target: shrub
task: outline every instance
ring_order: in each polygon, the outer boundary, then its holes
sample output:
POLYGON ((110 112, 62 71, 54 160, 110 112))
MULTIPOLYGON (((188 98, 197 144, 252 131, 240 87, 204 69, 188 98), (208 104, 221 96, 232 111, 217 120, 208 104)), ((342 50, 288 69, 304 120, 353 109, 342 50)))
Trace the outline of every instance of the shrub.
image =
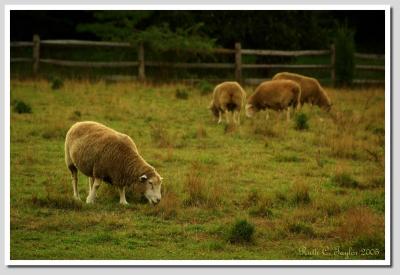
POLYGON ((179 89, 177 89, 175 95, 176 98, 178 99, 182 99, 187 100, 189 96, 187 92, 187 91, 179 89))
POLYGON ((32 113, 32 110, 30 105, 22 101, 18 100, 14 101, 14 111, 20 114, 25 113, 32 113))
POLYGON ((201 80, 197 85, 198 89, 200 90, 200 94, 203 95, 207 95, 213 92, 213 88, 214 88, 212 84, 205 80, 201 80))
POLYGON ((354 31, 350 29, 346 26, 340 26, 336 32, 335 45, 336 54, 335 63, 336 81, 335 85, 339 86, 343 86, 352 84, 354 73, 355 64, 354 55, 355 50, 354 35, 354 31))
POLYGON ((309 129, 308 120, 309 120, 308 116, 304 113, 299 113, 298 115, 297 113, 294 119, 295 123, 295 129, 298 130, 305 130, 309 129))
POLYGON ((253 236, 255 229, 254 230, 254 225, 250 224, 247 220, 237 220, 232 226, 229 231, 228 236, 228 240, 232 243, 248 243, 252 241, 253 240, 253 236))
POLYGON ((341 171, 336 174, 332 176, 331 181, 340 187, 351 188, 356 188, 360 186, 359 182, 353 178, 350 174, 346 172, 341 171))

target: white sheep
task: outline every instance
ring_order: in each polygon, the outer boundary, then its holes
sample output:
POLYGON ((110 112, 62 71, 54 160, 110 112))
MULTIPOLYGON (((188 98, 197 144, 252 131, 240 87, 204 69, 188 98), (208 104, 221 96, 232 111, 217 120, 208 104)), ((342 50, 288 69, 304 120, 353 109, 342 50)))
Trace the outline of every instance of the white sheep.
POLYGON ((125 197, 125 189, 133 184, 139 192, 143 193, 151 204, 157 204, 161 199, 161 192, 162 178, 151 165, 150 165, 141 157, 133 140, 127 135, 120 133, 97 122, 86 121, 76 123, 71 127, 67 133, 65 143, 65 158, 66 164, 72 175, 73 192, 76 199, 80 200, 78 189, 78 170, 89 177, 89 194, 86 200, 87 203, 93 203, 96 196, 96 192, 102 181, 117 187, 119 191, 121 204, 128 204, 125 197))

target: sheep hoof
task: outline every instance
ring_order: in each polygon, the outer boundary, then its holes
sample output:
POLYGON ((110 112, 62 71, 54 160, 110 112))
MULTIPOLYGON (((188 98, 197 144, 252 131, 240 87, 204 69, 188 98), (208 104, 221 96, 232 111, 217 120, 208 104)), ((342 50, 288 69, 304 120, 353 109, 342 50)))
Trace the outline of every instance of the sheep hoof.
POLYGON ((120 202, 121 205, 128 206, 129 204, 129 203, 125 201, 126 202, 120 202))
POLYGON ((89 197, 87 197, 86 202, 88 204, 93 204, 94 202, 94 200, 89 197))
POLYGON ((79 201, 81 201, 81 198, 78 196, 74 196, 74 198, 73 196, 74 200, 79 201))

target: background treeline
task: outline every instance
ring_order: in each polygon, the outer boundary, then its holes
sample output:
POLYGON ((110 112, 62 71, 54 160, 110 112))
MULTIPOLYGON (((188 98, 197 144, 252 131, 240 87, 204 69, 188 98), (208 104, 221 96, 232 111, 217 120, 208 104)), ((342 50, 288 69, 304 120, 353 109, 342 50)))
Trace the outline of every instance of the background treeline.
MULTIPOLYGON (((384 53, 384 11, 151 11, 149 16, 140 21, 136 28, 143 29, 151 25, 159 25, 168 23, 172 30, 179 28, 192 26, 199 23, 205 24, 200 31, 208 36, 216 39, 216 43, 223 47, 232 47, 236 41, 241 41, 244 48, 271 48, 291 50, 326 48, 332 40, 332 34, 338 25, 347 24, 350 29, 355 29, 355 40, 358 51, 363 52, 384 53)), ((97 11, 11 11, 11 40, 31 40, 34 33, 39 34, 44 39, 101 39, 97 35, 91 32, 78 32, 78 25, 98 22, 96 15, 97 11)), ((122 20, 127 13, 136 14, 144 13, 144 11, 120 11, 122 20)))

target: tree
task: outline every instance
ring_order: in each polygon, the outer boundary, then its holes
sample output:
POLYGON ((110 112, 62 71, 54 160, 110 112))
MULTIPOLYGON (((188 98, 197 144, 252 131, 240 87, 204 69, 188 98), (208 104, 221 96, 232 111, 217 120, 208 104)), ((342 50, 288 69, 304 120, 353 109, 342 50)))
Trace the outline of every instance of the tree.
POLYGON ((214 47, 215 41, 200 31, 204 23, 186 22, 180 26, 173 27, 167 22, 157 22, 158 11, 99 11, 94 13, 96 23, 82 24, 78 25, 77 30, 80 32, 90 32, 105 40, 120 41, 128 41, 133 45, 143 44, 156 50, 187 49, 198 49, 206 51, 214 47))

